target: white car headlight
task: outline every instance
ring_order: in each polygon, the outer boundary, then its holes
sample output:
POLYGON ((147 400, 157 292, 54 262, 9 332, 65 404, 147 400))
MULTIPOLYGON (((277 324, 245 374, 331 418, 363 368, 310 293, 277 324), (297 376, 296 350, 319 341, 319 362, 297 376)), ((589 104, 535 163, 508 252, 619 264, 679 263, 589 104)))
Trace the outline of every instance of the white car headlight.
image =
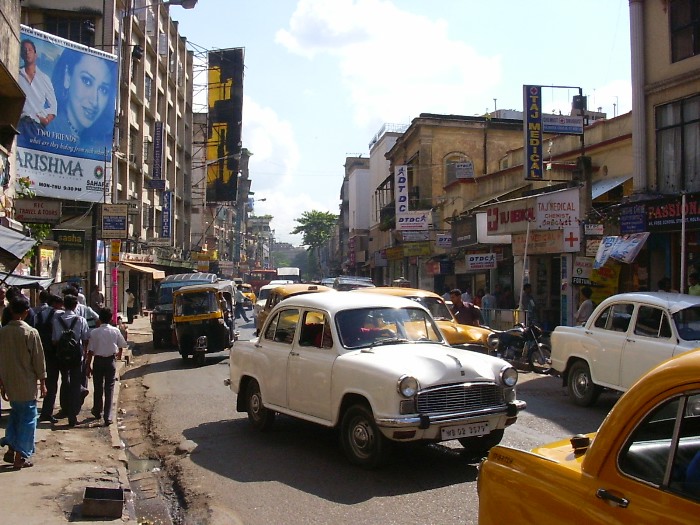
POLYGON ((407 398, 413 397, 417 392, 419 388, 419 384, 416 378, 409 376, 403 376, 399 379, 398 386, 398 392, 403 396, 407 398))
POLYGON ((513 366, 508 365, 503 367, 500 371, 500 375, 501 381, 506 387, 514 387, 518 380, 518 372, 513 366))

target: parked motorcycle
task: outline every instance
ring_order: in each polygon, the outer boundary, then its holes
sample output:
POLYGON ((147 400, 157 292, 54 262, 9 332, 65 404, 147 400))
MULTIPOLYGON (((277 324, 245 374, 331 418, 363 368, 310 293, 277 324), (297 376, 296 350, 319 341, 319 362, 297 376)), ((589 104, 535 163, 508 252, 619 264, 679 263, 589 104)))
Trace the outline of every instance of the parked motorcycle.
POLYGON ((543 331, 539 326, 533 325, 526 326, 520 322, 512 328, 498 333, 498 344, 495 350, 495 355, 510 362, 515 365, 529 366, 531 370, 541 373, 548 373, 551 367, 551 349, 549 345, 541 342, 543 331))

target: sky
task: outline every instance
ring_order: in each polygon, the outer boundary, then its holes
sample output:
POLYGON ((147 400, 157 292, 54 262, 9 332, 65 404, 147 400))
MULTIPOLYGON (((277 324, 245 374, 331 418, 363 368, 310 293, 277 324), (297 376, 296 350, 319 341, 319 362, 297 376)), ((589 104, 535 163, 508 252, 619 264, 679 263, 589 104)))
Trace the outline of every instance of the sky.
MULTIPOLYGON (((315 210, 338 214, 345 159, 349 156, 369 156, 369 142, 384 124, 408 124, 422 113, 480 116, 495 109, 522 110, 522 85, 581 87, 591 110, 601 109, 611 117, 631 111, 629 13, 628 0, 363 0, 200 0, 194 10, 170 7, 171 18, 179 22, 179 32, 197 54, 214 49, 245 47, 245 56, 242 143, 252 154, 249 169, 255 201, 254 215, 271 215, 275 241, 300 245, 302 236, 291 234, 303 212, 315 210)), ((544 111, 568 113, 575 89, 549 88, 543 90, 544 111)), ((195 97, 195 111, 207 110, 202 90, 195 97)), ((207 84, 205 74, 195 74, 195 90, 207 84)))

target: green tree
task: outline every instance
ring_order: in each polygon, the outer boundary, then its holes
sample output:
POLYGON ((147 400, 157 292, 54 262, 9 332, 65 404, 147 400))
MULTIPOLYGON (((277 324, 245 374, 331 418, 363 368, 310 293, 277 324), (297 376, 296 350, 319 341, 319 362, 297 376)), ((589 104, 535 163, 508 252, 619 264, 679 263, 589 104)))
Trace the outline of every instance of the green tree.
MULTIPOLYGON (((25 227, 29 230, 31 235, 38 243, 24 256, 26 260, 32 261, 38 252, 40 243, 47 238, 48 238, 52 231, 52 228, 50 224, 26 224, 25 227)), ((34 198, 36 195, 34 191, 30 188, 31 182, 28 177, 20 177, 16 179, 15 194, 15 199, 34 198)), ((39 268, 34 268, 38 275, 39 268)))
POLYGON ((334 228, 338 220, 338 216, 329 212, 325 212, 313 210, 308 212, 304 212, 300 218, 294 219, 298 224, 290 234, 302 234, 302 245, 307 247, 309 254, 314 257, 315 265, 313 273, 320 277, 320 250, 332 236, 334 228))

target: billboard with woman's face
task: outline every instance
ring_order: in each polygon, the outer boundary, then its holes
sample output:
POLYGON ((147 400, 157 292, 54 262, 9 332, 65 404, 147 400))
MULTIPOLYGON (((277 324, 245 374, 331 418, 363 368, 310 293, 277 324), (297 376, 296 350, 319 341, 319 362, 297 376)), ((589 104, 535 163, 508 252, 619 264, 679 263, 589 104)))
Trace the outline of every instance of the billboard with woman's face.
POLYGON ((17 142, 17 175, 29 182, 29 188, 39 196, 91 202, 102 201, 110 191, 106 173, 111 173, 111 162, 118 77, 117 57, 25 26, 21 26, 20 63, 19 82, 27 97, 20 121, 17 142))

